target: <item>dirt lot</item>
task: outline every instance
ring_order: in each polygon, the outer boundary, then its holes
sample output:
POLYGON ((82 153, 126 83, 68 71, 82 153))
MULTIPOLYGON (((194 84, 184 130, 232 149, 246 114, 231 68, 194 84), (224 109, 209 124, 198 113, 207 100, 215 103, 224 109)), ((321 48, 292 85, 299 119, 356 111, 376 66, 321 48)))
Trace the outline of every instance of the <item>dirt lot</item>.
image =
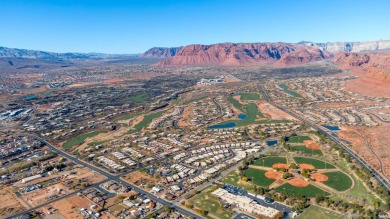
POLYGON ((44 203, 48 201, 48 197, 58 194, 57 190, 62 190, 61 195, 66 194, 71 191, 65 187, 62 183, 58 183, 51 186, 41 189, 40 189, 24 194, 23 195, 24 200, 25 200, 32 206, 36 206, 44 203))
POLYGON ((64 217, 68 219, 79 218, 81 219, 84 218, 79 212, 80 207, 81 208, 89 209, 89 207, 95 203, 92 202, 84 197, 80 197, 76 195, 70 197, 56 202, 41 209, 45 213, 49 211, 49 207, 54 207, 52 208, 58 209, 58 213, 64 217))
POLYGON ((296 119, 288 114, 282 111, 267 103, 263 101, 259 101, 259 104, 257 104, 258 108, 262 113, 271 117, 272 119, 277 120, 283 120, 285 119, 295 121, 296 119))
POLYGON ((18 199, 15 193, 13 192, 11 187, 5 187, 0 190, 0 195, 1 199, 0 204, 0 218, 4 218, 7 216, 21 212, 27 209, 28 207, 22 201, 18 199))
POLYGON ((344 139, 352 143, 352 149, 366 160, 375 168, 379 170, 379 162, 377 157, 375 157, 374 153, 378 156, 382 164, 384 171, 389 178, 390 174, 390 151, 388 147, 390 140, 390 124, 383 124, 378 127, 342 127, 342 131, 339 132, 339 136, 344 139), (370 143, 367 146, 365 139, 370 143), (369 145, 371 147, 372 151, 371 152, 369 145))
POLYGON ((187 121, 187 119, 190 113, 190 109, 189 107, 185 107, 180 119, 178 123, 179 126, 181 127, 185 127, 189 126, 189 125, 187 121))
POLYGON ((90 170, 91 169, 84 167, 86 168, 84 168, 73 170, 77 172, 76 173, 75 175, 70 175, 66 178, 69 179, 87 179, 91 184, 97 183, 102 181, 107 178, 106 177, 95 172, 90 170))
POLYGON ((124 179, 130 183, 138 185, 143 184, 154 184, 158 183, 158 179, 156 179, 152 177, 145 173, 137 171, 135 171, 123 177, 124 179))

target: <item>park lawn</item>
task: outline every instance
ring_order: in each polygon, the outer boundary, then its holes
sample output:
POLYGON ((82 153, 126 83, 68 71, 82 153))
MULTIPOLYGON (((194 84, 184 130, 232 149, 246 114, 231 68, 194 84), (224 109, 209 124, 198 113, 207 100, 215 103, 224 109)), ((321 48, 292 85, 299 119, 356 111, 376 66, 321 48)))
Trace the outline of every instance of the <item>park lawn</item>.
POLYGON ((327 196, 327 195, 331 195, 330 194, 312 185, 309 185, 305 187, 297 187, 292 185, 288 183, 286 183, 276 188, 275 189, 276 192, 285 192, 291 194, 304 196, 309 197, 315 197, 319 194, 327 196))
POLYGON ((339 171, 334 171, 336 172, 332 172, 322 173, 327 176, 328 176, 328 180, 324 182, 323 183, 328 186, 337 190, 338 191, 344 191, 352 187, 352 180, 345 174, 339 171))
POLYGON ((229 173, 229 174, 225 176, 222 180, 223 183, 228 184, 244 189, 248 191, 248 192, 255 193, 254 186, 251 184, 250 183, 241 181, 241 180, 237 171, 236 170, 229 173))
POLYGON ((147 93, 143 93, 141 94, 140 94, 130 97, 130 100, 141 103, 146 103, 148 98, 148 94, 147 93))
POLYGON ((292 137, 288 137, 286 140, 287 143, 302 143, 306 140, 313 140, 308 136, 290 136, 292 137))
POLYGON ((320 219, 342 219, 345 217, 342 215, 337 213, 317 206, 311 205, 311 206, 304 210, 305 211, 296 218, 299 219, 313 219, 311 218, 320 219))
POLYGON ((108 131, 99 130, 88 133, 82 134, 71 139, 64 143, 62 146, 65 150, 70 150, 73 146, 77 146, 83 144, 85 140, 85 139, 98 135, 99 133, 103 133, 108 131))
POLYGON ((180 97, 178 98, 173 101, 172 100, 172 104, 176 105, 180 103, 180 102, 184 100, 184 97, 180 97))
POLYGON ((103 144, 111 140, 103 140, 105 141, 93 142, 88 143, 89 146, 95 146, 103 144))
POLYGON ((260 100, 260 95, 257 93, 242 93, 240 94, 241 98, 240 99, 244 101, 247 100, 260 100))
POLYGON ((332 165, 323 161, 315 159, 303 157, 294 157, 294 160, 299 164, 309 164, 313 165, 316 169, 333 169, 336 168, 332 165))
MULTIPOLYGON (((199 194, 192 198, 188 201, 189 204, 194 205, 195 208, 198 208, 208 212, 222 219, 229 219, 233 216, 231 212, 227 211, 224 207, 225 203, 212 196, 211 194, 216 188, 216 186, 210 186, 205 189, 199 194)), ((207 218, 211 218, 213 217, 207 216, 207 218)))
POLYGON ((283 89, 284 91, 285 92, 289 94, 294 97, 298 97, 302 98, 302 96, 298 93, 292 90, 290 90, 288 86, 284 84, 279 84, 279 87, 283 89))
POLYGON ((244 175, 255 184, 262 187, 268 187, 276 180, 274 179, 270 179, 265 176, 265 173, 268 171, 251 168, 247 168, 249 169, 244 170, 244 175), (253 182, 252 180, 253 178, 253 182))
POLYGON ((186 105, 190 103, 199 101, 204 99, 208 97, 209 96, 204 96, 194 99, 188 101, 183 104, 184 105, 186 105))
POLYGON ((231 96, 229 98, 228 96, 228 101, 233 104, 234 107, 244 113, 246 113, 245 109, 244 111, 244 106, 231 96))
POLYGON ((253 165, 258 166, 272 167, 273 164, 278 163, 282 163, 287 164, 287 162, 286 157, 266 157, 264 158, 260 158, 256 160, 255 160, 253 165))
POLYGON ((304 146, 292 146, 293 149, 297 151, 300 151, 306 154, 315 155, 322 155, 324 154, 320 151, 322 150, 314 150, 310 149, 303 145, 304 146))
POLYGON ((142 128, 146 127, 149 123, 151 123, 153 119, 160 117, 165 111, 162 111, 158 112, 145 115, 142 121, 134 126, 135 127, 127 132, 129 134, 130 134, 141 131, 142 129, 142 128))
POLYGON ((115 119, 114 118, 114 122, 125 120, 128 120, 132 118, 141 114, 142 113, 132 113, 130 114, 129 114, 119 117, 115 119))

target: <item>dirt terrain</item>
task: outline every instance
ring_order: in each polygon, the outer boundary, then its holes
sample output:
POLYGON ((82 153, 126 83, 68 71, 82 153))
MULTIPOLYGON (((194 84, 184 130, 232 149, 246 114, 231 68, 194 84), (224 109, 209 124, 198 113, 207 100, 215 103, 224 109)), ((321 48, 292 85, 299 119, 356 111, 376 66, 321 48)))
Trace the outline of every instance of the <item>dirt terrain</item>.
POLYGON ((264 114, 267 115, 269 115, 272 119, 277 120, 285 120, 283 119, 295 121, 296 119, 288 114, 282 111, 267 103, 263 101, 260 101, 260 104, 257 105, 259 110, 264 114))
POLYGON ((347 82, 346 86, 346 90, 352 91, 363 95, 377 97, 390 97, 390 91, 389 86, 390 88, 390 82, 383 81, 375 79, 364 77, 359 77, 361 78, 354 79, 347 82))
POLYGON ((9 215, 12 215, 25 210, 29 207, 20 200, 19 200, 15 194, 10 187, 4 187, 4 188, 0 190, 0 195, 1 199, 0 204, 0 218, 4 218, 9 215))
MULTIPOLYGON (((53 208, 58 209, 58 213, 60 213, 63 217, 71 219, 76 218, 85 218, 79 213, 79 209, 82 208, 89 209, 89 207, 95 203, 92 202, 88 199, 84 197, 80 197, 76 195, 75 195, 68 198, 55 202, 51 205, 53 208)), ((46 208, 42 209, 44 212, 48 212, 48 207, 44 207, 46 208)))
POLYGON ((75 175, 69 175, 67 178, 68 180, 73 179, 86 179, 92 184, 97 183, 102 181, 107 178, 106 177, 95 172, 85 167, 84 168, 76 170, 75 169, 76 173, 75 175))
POLYGON ((321 173, 314 173, 309 175, 314 179, 319 182, 323 182, 328 180, 328 176, 325 175, 321 173))
POLYGON ((299 166, 301 170, 306 169, 314 169, 316 168, 312 165, 308 164, 299 164, 299 166))
POLYGON ((280 179, 282 175, 281 173, 273 171, 267 171, 265 174, 266 177, 272 179, 280 179))
POLYGON ((390 175, 390 152, 388 148, 388 145, 390 141, 390 137, 388 133, 390 133, 390 124, 382 124, 381 126, 368 128, 369 127, 343 127, 339 134, 340 137, 352 143, 352 149, 370 163, 376 169, 380 170, 378 158, 381 161, 383 170, 388 178, 390 175), (369 144, 365 141, 367 140, 369 144), (375 153, 377 156, 376 158, 375 153))
POLYGON ((302 179, 297 178, 293 178, 293 179, 286 181, 290 184, 297 187, 305 187, 309 185, 309 182, 306 181, 302 179))
POLYGON ((148 183, 154 184, 158 183, 158 180, 145 173, 139 172, 141 171, 135 171, 123 177, 124 179, 124 180, 128 181, 128 182, 133 184, 148 183))
POLYGON ((276 163, 271 166, 274 168, 282 168, 287 169, 290 167, 286 164, 280 163, 276 163))
POLYGON ((62 183, 57 183, 57 184, 41 189, 36 190, 25 194, 23 196, 24 200, 25 200, 32 206, 36 206, 44 203, 48 201, 50 196, 59 194, 59 193, 63 195, 71 191, 66 188, 62 183))
POLYGON ((178 125, 181 127, 185 127, 189 126, 188 122, 187 121, 188 118, 190 113, 190 109, 189 107, 185 107, 181 116, 180 120, 178 121, 178 125))
POLYGON ((304 143, 306 147, 306 148, 314 150, 319 150, 320 148, 320 147, 315 141, 311 140, 305 140, 304 143))

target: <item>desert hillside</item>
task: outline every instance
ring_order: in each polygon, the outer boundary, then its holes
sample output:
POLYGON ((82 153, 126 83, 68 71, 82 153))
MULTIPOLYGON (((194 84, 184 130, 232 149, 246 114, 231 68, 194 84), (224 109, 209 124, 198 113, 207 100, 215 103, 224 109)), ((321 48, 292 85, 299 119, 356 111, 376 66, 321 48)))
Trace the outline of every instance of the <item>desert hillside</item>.
POLYGON ((320 60, 331 57, 331 54, 327 52, 321 51, 321 49, 310 46, 299 44, 277 43, 221 43, 223 44, 203 45, 198 45, 200 44, 186 46, 173 57, 167 60, 161 61, 158 65, 243 65, 255 63, 262 63, 276 62, 280 60, 280 64, 297 64, 320 60))

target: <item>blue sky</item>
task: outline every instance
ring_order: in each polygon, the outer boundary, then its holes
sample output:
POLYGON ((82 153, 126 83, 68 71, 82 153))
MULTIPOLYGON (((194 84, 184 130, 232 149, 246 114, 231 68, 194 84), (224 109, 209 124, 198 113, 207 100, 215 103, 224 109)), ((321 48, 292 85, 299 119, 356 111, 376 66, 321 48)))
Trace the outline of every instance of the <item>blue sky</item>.
POLYGON ((234 1, 226 0, 174 0, 170 1, 154 0, 20 0, 0 0, 1 17, 0 22, 0 46, 60 52, 93 52, 116 53, 140 53, 154 46, 171 47, 192 44, 208 44, 224 42, 298 42, 302 40, 321 42, 346 41, 360 41, 386 39, 390 39, 390 0, 312 0, 308 1, 290 0, 238 0, 234 1))

